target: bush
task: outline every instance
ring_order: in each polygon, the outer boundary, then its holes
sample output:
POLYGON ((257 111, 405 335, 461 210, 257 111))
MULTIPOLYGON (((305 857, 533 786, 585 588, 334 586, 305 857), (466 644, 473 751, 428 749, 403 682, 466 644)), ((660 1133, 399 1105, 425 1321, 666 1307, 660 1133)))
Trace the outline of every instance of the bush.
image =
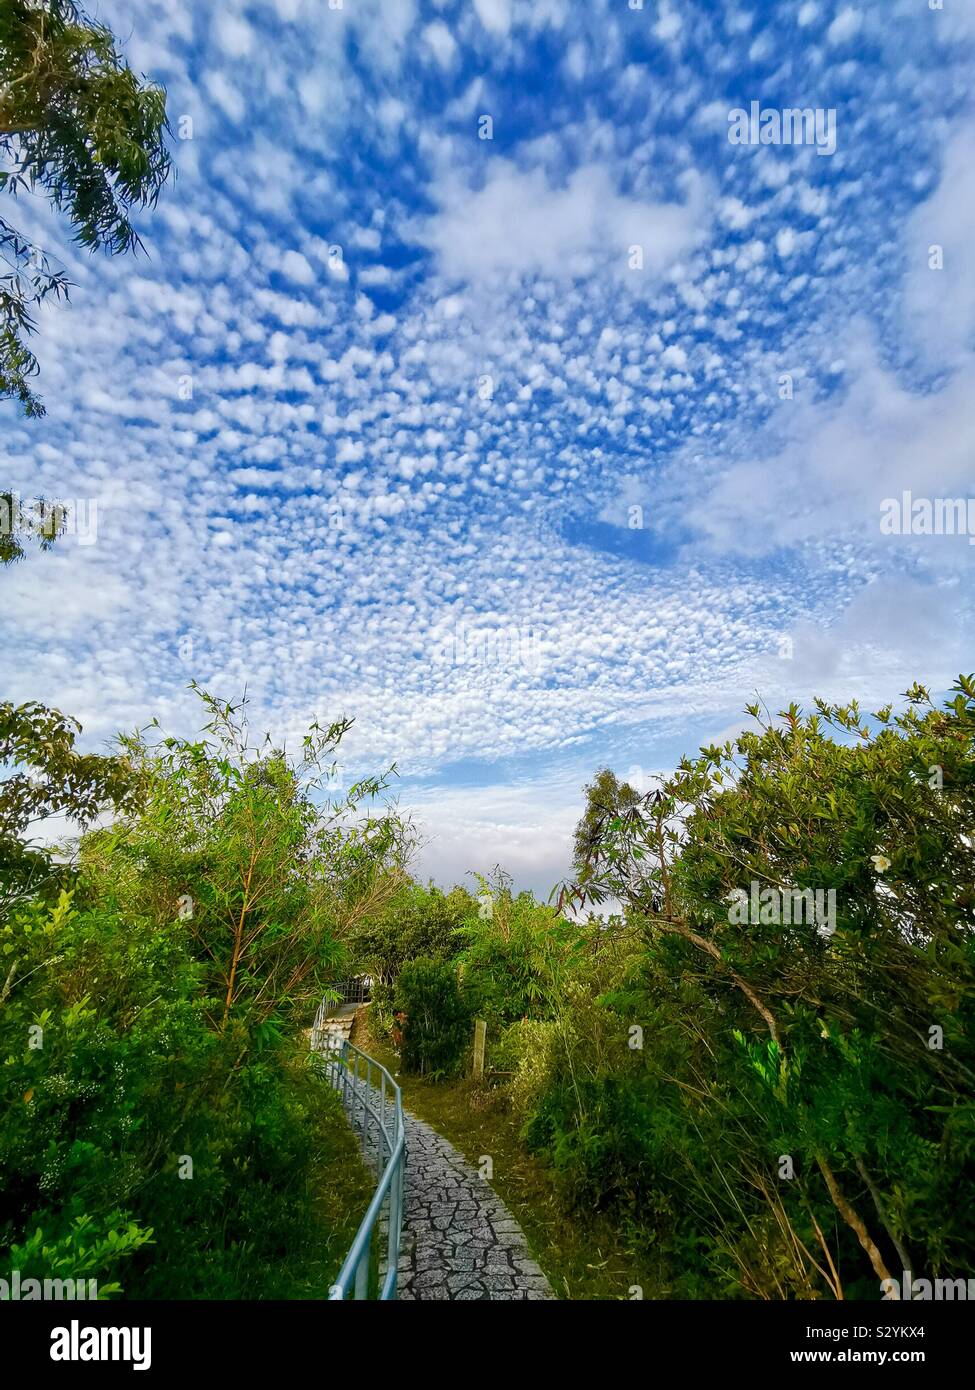
POLYGON ((404 1072, 424 1075, 433 1080, 454 1077, 461 1071, 471 1042, 472 1014, 458 981, 456 968, 449 963, 422 957, 403 966, 397 982, 396 1009, 406 1014, 401 1059, 404 1072))
POLYGON ((524 1122, 534 1113, 547 1089, 551 1086, 562 1047, 557 1026, 550 1021, 524 1020, 509 1027, 502 1035, 494 1050, 494 1060, 500 1070, 509 1070, 512 1074, 508 1087, 510 1105, 514 1114, 524 1122))
POLYGON ((346 919, 384 900, 387 872, 399 853, 402 829, 393 815, 356 815, 360 803, 382 788, 379 782, 358 784, 338 809, 320 811, 312 796, 316 766, 336 746, 347 725, 309 734, 297 766, 276 750, 249 748, 239 709, 207 699, 210 740, 125 741, 143 798, 110 827, 85 838, 73 887, 55 902, 17 900, 0 919, 0 1245, 13 1266, 34 1277, 95 1277, 104 1291, 149 1298, 317 1296, 330 1284, 369 1195, 369 1181, 335 1093, 310 1066, 299 1035, 342 949, 338 938, 346 919))
POLYGON ((356 923, 346 940, 359 969, 373 978, 369 1027, 374 1038, 388 1037, 392 1029, 398 975, 406 962, 420 957, 447 960, 455 959, 463 946, 458 931, 478 905, 464 887, 456 886, 446 894, 431 884, 425 886, 404 878, 388 902, 356 923))
POLYGON ((492 883, 478 875, 481 887, 479 910, 469 915, 459 935, 464 947, 462 958, 465 984, 479 1014, 491 1025, 499 1028, 525 1017, 550 1018, 560 1010, 568 963, 581 935, 577 926, 563 918, 554 908, 537 903, 529 892, 512 895, 509 879, 499 872, 492 883))
POLYGON ((23 1278, 95 1278, 103 1295, 124 1291, 127 1297, 259 1297, 303 1285, 320 1298, 351 1234, 345 1212, 330 1211, 324 1220, 319 1194, 330 1155, 363 1178, 356 1215, 366 1200, 367 1179, 334 1091, 285 1048, 275 1047, 241 1058, 238 1038, 209 1028, 199 965, 190 957, 182 926, 157 927, 102 911, 75 912, 65 893, 54 908, 31 905, 0 930, 3 958, 14 965, 9 993, 0 1010, 0 1082, 4 1119, 0 1132, 0 1247, 23 1278))

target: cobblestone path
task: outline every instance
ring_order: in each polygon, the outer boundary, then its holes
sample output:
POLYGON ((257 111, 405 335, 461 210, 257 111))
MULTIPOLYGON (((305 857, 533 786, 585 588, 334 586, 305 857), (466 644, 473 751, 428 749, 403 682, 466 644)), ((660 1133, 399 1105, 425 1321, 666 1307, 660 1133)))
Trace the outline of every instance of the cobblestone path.
POLYGON ((550 1285, 529 1251, 521 1228, 484 1179, 445 1138, 420 1119, 404 1113, 406 1140, 405 1200, 398 1296, 402 1300, 534 1300, 555 1298, 550 1285))

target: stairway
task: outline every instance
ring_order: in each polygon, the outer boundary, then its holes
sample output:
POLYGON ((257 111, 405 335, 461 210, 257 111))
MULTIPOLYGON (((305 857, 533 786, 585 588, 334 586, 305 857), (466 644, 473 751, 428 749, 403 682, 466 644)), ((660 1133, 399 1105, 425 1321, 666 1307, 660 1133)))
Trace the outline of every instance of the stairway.
POLYGON ((350 1038, 356 1014, 359 1004, 338 1004, 334 1013, 323 1020, 319 1028, 319 1050, 324 1051, 338 1050, 350 1038))

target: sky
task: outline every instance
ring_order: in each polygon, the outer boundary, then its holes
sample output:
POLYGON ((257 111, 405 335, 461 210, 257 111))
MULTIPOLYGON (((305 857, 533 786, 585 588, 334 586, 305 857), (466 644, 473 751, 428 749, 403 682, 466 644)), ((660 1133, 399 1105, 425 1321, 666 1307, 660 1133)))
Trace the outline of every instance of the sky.
POLYGON ((702 745, 744 726, 744 702, 856 698, 875 709, 919 679, 939 693, 971 667, 974 548, 967 535, 925 535, 890 524, 889 500, 975 498, 975 115, 971 90, 975 16, 973 0, 753 0, 472 0, 216 0, 212 3, 101 0, 96 15, 113 28, 132 67, 167 86, 177 178, 137 221, 147 254, 112 258, 80 251, 46 204, 26 198, 4 213, 44 245, 74 283, 70 303, 43 308, 35 347, 47 417, 32 421, 0 402, 2 478, 23 495, 77 501, 76 533, 0 574, 2 697, 41 700, 78 717, 89 749, 156 716, 171 732, 192 733, 201 723, 190 680, 230 700, 247 688, 253 724, 295 748, 309 722, 355 717, 339 763, 343 782, 397 764, 396 795, 424 837, 416 871, 446 885, 499 865, 543 897, 567 870, 585 782, 603 765, 641 785, 702 745), (786 144, 784 109, 810 111, 786 144))

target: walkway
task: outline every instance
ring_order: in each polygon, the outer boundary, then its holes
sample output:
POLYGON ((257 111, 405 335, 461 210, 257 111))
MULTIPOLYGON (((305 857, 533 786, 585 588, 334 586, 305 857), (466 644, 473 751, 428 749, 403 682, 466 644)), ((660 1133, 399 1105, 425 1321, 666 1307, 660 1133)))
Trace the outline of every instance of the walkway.
POLYGON ((555 1298, 547 1279, 531 1257, 521 1228, 488 1184, 449 1142, 419 1118, 404 1114, 407 1151, 405 1210, 397 1297, 404 1300, 534 1300, 555 1298))
MULTIPOLYGON (((406 1157, 404 1180, 404 1207, 397 1295, 402 1300, 544 1300, 556 1298, 543 1272, 531 1256, 522 1229, 486 1181, 446 1139, 425 1122, 403 1110, 406 1157)), ((348 1041, 357 1004, 339 1006, 322 1024, 322 1037, 330 1048, 348 1041)), ((379 1158, 375 1128, 371 1123, 361 1136, 366 1158, 377 1168, 379 1158)), ((386 1249, 386 1210, 377 1222, 381 1249, 386 1249)), ((381 1261, 380 1274, 386 1273, 381 1261)))

